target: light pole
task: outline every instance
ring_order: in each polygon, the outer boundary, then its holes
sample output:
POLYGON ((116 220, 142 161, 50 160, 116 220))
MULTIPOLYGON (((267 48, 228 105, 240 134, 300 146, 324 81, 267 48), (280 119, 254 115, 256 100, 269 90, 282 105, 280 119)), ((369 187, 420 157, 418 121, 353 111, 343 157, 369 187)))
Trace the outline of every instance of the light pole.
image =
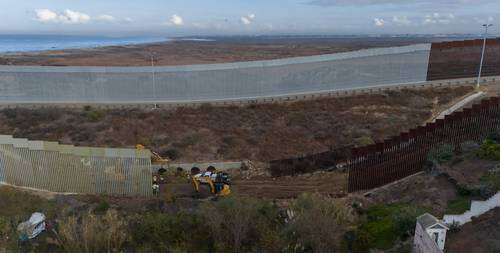
POLYGON ((154 63, 154 58, 156 54, 155 52, 150 52, 151 65, 152 81, 152 87, 153 93, 154 105, 153 109, 158 109, 158 105, 156 102, 156 87, 154 63))
POLYGON ((488 28, 494 25, 492 24, 483 24, 484 29, 485 27, 485 32, 484 34, 482 52, 481 57, 479 70, 476 87, 479 88, 480 84, 481 75, 482 71, 483 63, 485 52, 487 36, 488 32, 488 28))

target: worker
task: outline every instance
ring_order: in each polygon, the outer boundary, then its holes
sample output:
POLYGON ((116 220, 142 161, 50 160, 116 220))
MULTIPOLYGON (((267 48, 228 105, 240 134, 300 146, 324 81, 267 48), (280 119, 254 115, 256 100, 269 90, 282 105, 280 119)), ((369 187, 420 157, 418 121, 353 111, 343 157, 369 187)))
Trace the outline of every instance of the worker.
POLYGON ((154 182, 152 186, 153 191, 153 195, 156 196, 160 195, 159 194, 159 188, 160 188, 158 183, 156 182, 154 182))
POLYGON ((192 167, 191 170, 191 175, 195 175, 199 173, 200 173, 200 169, 197 167, 192 167))
POLYGON ((178 177, 183 175, 184 173, 184 169, 182 167, 178 167, 177 166, 175 175, 178 177))
POLYGON ((204 177, 211 177, 212 175, 213 174, 214 174, 216 170, 215 171, 215 167, 211 166, 209 166, 203 174, 204 177))
POLYGON ((152 188, 154 197, 155 196, 159 195, 159 191, 160 187, 158 183, 158 178, 155 174, 153 177, 153 181, 152 188))

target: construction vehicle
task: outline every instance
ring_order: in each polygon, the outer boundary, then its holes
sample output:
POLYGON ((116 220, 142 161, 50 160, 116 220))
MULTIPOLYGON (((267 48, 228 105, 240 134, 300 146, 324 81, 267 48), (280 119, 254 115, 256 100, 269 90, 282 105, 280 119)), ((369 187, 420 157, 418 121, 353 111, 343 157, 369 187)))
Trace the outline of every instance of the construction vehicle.
MULTIPOLYGON (((216 171, 214 167, 210 166, 205 173, 200 173, 200 169, 195 167, 191 170, 191 174, 189 177, 190 182, 197 196, 202 198, 207 197, 222 197, 227 196, 231 194, 230 183, 230 178, 228 173, 224 172, 216 171)), ((164 165, 168 167, 170 160, 164 158, 156 152, 151 151, 151 163, 154 165, 164 165)), ((141 144, 136 144, 136 149, 142 150, 147 148, 141 144)))
POLYGON ((205 173, 200 173, 199 169, 195 167, 191 169, 191 174, 190 178, 195 191, 199 197, 207 197, 212 196, 219 197, 223 197, 227 196, 231 194, 230 184, 231 184, 230 178, 228 173, 219 171, 216 171, 214 167, 210 166, 205 173))
MULTIPOLYGON (((171 161, 168 159, 166 159, 161 156, 157 153, 151 150, 150 149, 151 155, 151 163, 157 165, 164 165, 169 163, 171 161)), ((143 150, 146 149, 144 145, 140 144, 137 144, 136 146, 136 150, 137 149, 143 150)))

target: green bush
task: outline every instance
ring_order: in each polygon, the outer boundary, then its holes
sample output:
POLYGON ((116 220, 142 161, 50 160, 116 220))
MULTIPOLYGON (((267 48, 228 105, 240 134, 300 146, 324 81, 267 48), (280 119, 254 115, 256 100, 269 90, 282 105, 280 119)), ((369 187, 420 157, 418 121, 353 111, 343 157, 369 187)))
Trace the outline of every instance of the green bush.
POLYGON ((500 160, 500 137, 497 132, 497 134, 493 134, 488 137, 483 143, 480 148, 478 152, 478 156, 483 159, 492 160, 500 160))
POLYGON ((110 206, 108 202, 104 200, 101 200, 95 208, 94 211, 96 213, 102 214, 106 212, 109 208, 110 206))
POLYGON ((366 219, 359 227, 357 233, 360 238, 354 242, 354 247, 359 249, 368 248, 375 248, 383 250, 391 248, 397 240, 405 240, 413 234, 416 220, 417 217, 425 212, 423 209, 408 205, 402 204, 393 205, 377 205, 369 208, 366 213, 366 219))
POLYGON ((84 116, 88 121, 93 122, 97 122, 103 119, 105 115, 105 112, 101 110, 96 110, 98 109, 92 110, 91 108, 87 108, 90 110, 85 110, 84 112, 84 116))
POLYGON ((452 145, 448 144, 442 144, 431 150, 429 152, 427 156, 427 160, 433 162, 433 163, 442 164, 449 161, 453 158, 454 154, 454 150, 452 145))
POLYGON ((471 197, 469 196, 459 196, 459 197, 453 200, 449 201, 445 212, 447 214, 461 214, 470 209, 471 201, 471 197))
POLYGON ((481 182, 487 186, 489 186, 493 191, 497 191, 500 190, 500 172, 498 171, 492 171, 481 177, 481 182))

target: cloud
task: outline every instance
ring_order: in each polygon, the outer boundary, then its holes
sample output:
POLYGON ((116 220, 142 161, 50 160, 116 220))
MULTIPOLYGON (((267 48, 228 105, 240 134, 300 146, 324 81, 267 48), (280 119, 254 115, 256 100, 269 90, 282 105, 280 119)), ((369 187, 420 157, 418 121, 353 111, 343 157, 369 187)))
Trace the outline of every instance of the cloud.
POLYGON ((425 16, 423 23, 427 25, 436 24, 442 24, 444 25, 452 23, 454 21, 455 17, 453 14, 447 14, 433 13, 433 14, 425 16))
POLYGON ((253 22, 256 17, 256 15, 254 14, 248 14, 250 15, 242 16, 240 19, 241 23, 243 23, 245 25, 249 25, 253 22))
POLYGON ((386 23, 384 19, 378 18, 374 18, 373 22, 375 26, 379 27, 383 27, 385 24, 386 23))
POLYGON ((111 22, 116 21, 116 18, 110 15, 102 14, 104 15, 100 15, 95 18, 96 20, 101 21, 111 22))
POLYGON ((406 26, 411 24, 411 22, 408 18, 407 16, 393 16, 392 21, 394 24, 402 26, 406 26))
POLYGON ((480 24, 491 23, 494 21, 494 17, 490 16, 486 18, 482 17, 483 18, 475 17, 474 20, 475 22, 480 24))
POLYGON ((51 10, 47 9, 36 9, 35 12, 35 20, 43 23, 47 23, 51 22, 54 23, 77 24, 81 24, 86 23, 90 21, 91 17, 87 14, 67 9, 61 13, 57 13, 51 10))
POLYGON ((176 14, 172 15, 168 23, 168 24, 173 25, 180 26, 184 25, 184 21, 182 17, 176 14))
POLYGON ((61 22, 71 24, 76 24, 87 23, 89 20, 90 22, 90 16, 84 13, 79 12, 66 9, 63 13, 58 15, 59 20, 61 20, 61 22))
POLYGON ((56 20, 57 20, 58 16, 57 13, 54 12, 48 9, 36 9, 35 12, 36 17, 35 19, 41 22, 52 22, 56 20))

